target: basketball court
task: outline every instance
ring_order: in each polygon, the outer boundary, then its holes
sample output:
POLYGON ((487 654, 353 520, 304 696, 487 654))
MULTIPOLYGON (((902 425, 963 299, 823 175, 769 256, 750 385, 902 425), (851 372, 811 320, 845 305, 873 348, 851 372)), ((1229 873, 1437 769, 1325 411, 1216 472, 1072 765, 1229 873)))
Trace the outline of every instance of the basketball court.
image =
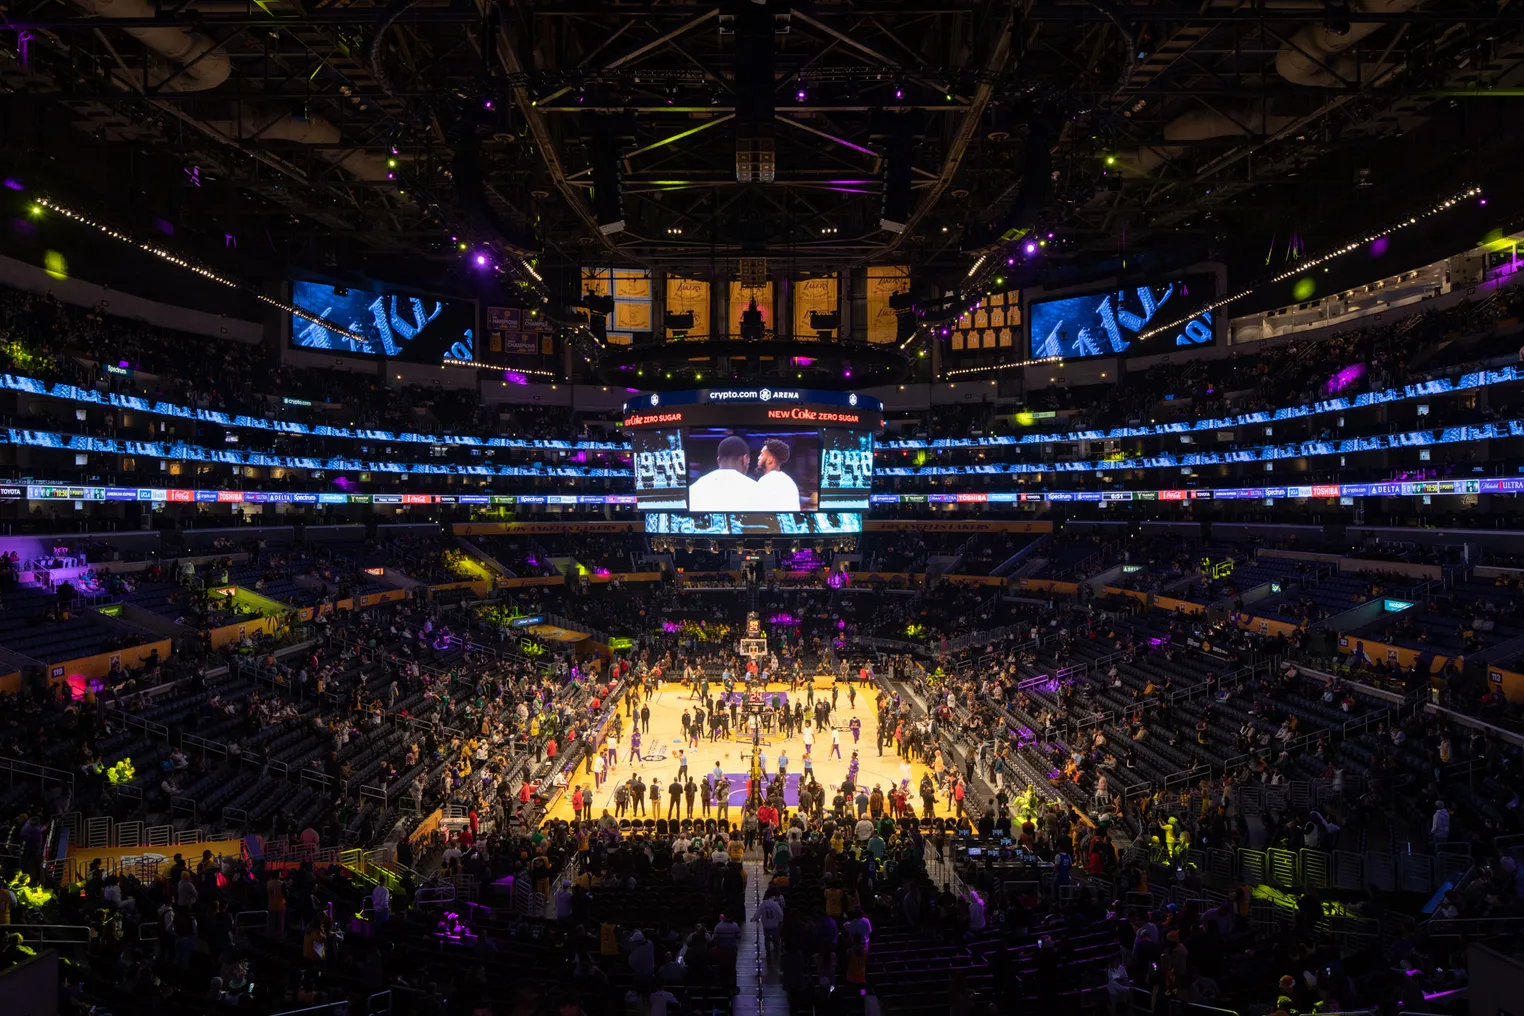
MULTIPOLYGON (((717 694, 721 701, 738 700, 740 723, 732 728, 730 737, 711 741, 706 732, 693 748, 683 736, 682 713, 699 705, 693 690, 678 681, 668 682, 644 703, 651 709, 649 728, 642 733, 642 760, 631 762, 629 733, 637 718, 620 711, 624 725, 616 764, 607 772, 602 786, 593 791, 593 816, 600 817, 605 809, 617 815, 613 798, 616 786, 638 773, 647 784, 659 781, 661 789, 660 811, 627 812, 625 817, 664 818, 668 815, 667 787, 679 771, 679 749, 686 749, 689 775, 698 782, 713 774, 716 764, 731 783, 729 820, 738 824, 751 766, 752 742, 746 719, 746 691, 717 694)), ((876 688, 865 693, 859 685, 854 708, 843 682, 831 715, 831 724, 839 733, 841 758, 833 756, 830 731, 815 730, 812 754, 814 779, 828 789, 827 808, 836 788, 846 779, 853 750, 857 752, 859 764, 857 783, 871 793, 876 784, 887 795, 892 786, 908 780, 911 803, 920 812, 919 783, 930 767, 897 757, 891 740, 886 743, 881 757, 876 744, 876 688), (849 724, 854 717, 861 721, 859 740, 854 743, 849 724)), ((777 776, 780 753, 788 754, 785 800, 791 808, 797 804, 797 790, 804 767, 805 744, 802 731, 785 738, 776 729, 760 734, 768 779, 777 776)), ((578 786, 591 790, 594 778, 583 762, 578 765, 567 787, 549 811, 549 818, 572 819, 571 792, 578 786)), ((805 720, 813 720, 806 685, 791 691, 786 681, 767 684, 764 698, 805 702, 805 720)), ((822 676, 815 680, 815 698, 830 700, 834 680, 822 676)), ((942 792, 936 802, 936 815, 945 817, 955 814, 942 792)), ((695 798, 693 817, 702 817, 701 798, 695 798)), ((685 802, 679 816, 688 817, 685 802)))

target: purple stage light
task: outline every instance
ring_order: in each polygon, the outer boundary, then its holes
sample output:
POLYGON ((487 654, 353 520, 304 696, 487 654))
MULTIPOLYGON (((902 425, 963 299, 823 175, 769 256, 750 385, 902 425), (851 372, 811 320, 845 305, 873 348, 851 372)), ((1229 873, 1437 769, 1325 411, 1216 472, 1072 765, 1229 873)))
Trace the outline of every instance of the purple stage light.
POLYGON ((487 258, 485 254, 478 254, 476 257, 476 263, 480 266, 485 266, 487 262, 487 258))
POLYGON ((1356 383, 1366 374, 1367 368, 1362 362, 1345 367, 1334 373, 1325 384, 1324 389, 1327 394, 1334 394, 1343 391, 1356 383))
POLYGON ((505 370, 503 375, 505 382, 518 385, 526 385, 529 383, 526 375, 520 372, 511 370, 505 370))
POLYGON ((1385 236, 1381 236, 1373 240, 1369 246, 1368 251, 1369 255, 1377 258, 1381 257, 1387 252, 1389 245, 1389 239, 1385 236))
POLYGON ((1026 254, 1030 255, 1035 254, 1037 250, 1036 242, 1028 241, 1024 248, 1026 254))
POLYGON ((15 191, 24 191, 25 187, 19 180, 13 177, 6 177, 3 182, 5 188, 15 191))

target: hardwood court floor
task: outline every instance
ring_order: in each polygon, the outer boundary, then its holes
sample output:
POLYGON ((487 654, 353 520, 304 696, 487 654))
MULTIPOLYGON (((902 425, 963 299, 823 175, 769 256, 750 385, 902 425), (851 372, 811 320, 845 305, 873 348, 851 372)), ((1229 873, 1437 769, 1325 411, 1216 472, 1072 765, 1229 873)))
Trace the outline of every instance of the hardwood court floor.
MULTIPOLYGON (((648 700, 651 711, 649 730, 642 735, 642 761, 630 761, 629 733, 633 719, 620 710, 625 723, 615 766, 607 772, 602 787, 594 791, 594 818, 601 816, 604 809, 617 815, 613 799, 615 787, 637 772, 648 784, 659 777, 662 787, 660 814, 650 811, 649 800, 644 815, 627 811, 626 817, 663 818, 668 816, 667 788, 678 770, 678 748, 687 748, 689 775, 698 782, 713 771, 716 761, 732 783, 731 822, 739 822, 751 747, 744 734, 710 742, 706 732, 696 748, 688 748, 682 733, 681 714, 696 705, 690 690, 678 682, 668 682, 648 700)), ((830 789, 826 804, 845 778, 853 750, 857 750, 860 764, 858 782, 871 792, 876 783, 887 793, 892 785, 909 779, 910 802, 920 814, 919 782, 931 768, 896 756, 892 742, 886 744, 881 758, 876 747, 876 692, 865 695, 859 688, 854 709, 843 683, 830 722, 840 733, 841 759, 831 757, 830 731, 816 731, 812 757, 816 782, 830 789), (863 722, 859 741, 854 745, 848 725, 854 716, 863 722)), ((802 733, 783 739, 776 730, 764 734, 763 750, 769 778, 777 773, 780 751, 787 751, 790 785, 803 770, 804 743, 802 733)), ((594 778, 580 762, 564 794, 550 807, 550 818, 571 819, 571 793, 577 786, 592 788, 594 778)), ((819 678, 814 686, 817 699, 831 697, 831 681, 819 678)), ((942 793, 935 804, 939 817, 955 814, 942 793)), ((790 695, 787 683, 769 683, 766 693, 790 695)), ((704 817, 699 797, 695 799, 693 817, 704 817)), ((803 698, 807 693, 803 686, 793 694, 803 698)), ((806 698, 805 718, 813 716, 806 698)), ((744 733, 745 719, 743 706, 740 728, 744 733)), ((796 800, 791 792, 787 797, 791 808, 796 800)), ((686 802, 679 815, 687 818, 686 802)))

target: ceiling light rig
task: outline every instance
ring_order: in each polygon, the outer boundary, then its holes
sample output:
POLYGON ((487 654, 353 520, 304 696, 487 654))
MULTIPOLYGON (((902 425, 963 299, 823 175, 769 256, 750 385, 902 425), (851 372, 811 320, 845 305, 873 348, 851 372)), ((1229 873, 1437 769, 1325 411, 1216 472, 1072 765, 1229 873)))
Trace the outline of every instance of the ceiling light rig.
POLYGON ((1435 203, 1426 210, 1395 221, 1358 239, 1349 241, 1310 259, 1298 261, 1294 266, 1273 276, 1258 281, 1246 288, 1193 309, 1188 316, 1140 332, 1133 342, 1140 343, 1160 334, 1177 330, 1201 313, 1218 309, 1241 300, 1266 286, 1279 283, 1343 256, 1366 247, 1377 240, 1452 209, 1467 199, 1482 196, 1482 188, 1470 184, 1465 189, 1435 203))
POLYGON ((107 236, 226 287, 247 292, 257 300, 351 340, 364 343, 369 341, 366 337, 292 304, 266 296, 253 287, 233 280, 163 249, 141 241, 45 197, 38 197, 35 202, 36 207, 56 212, 70 220, 95 229, 107 236))

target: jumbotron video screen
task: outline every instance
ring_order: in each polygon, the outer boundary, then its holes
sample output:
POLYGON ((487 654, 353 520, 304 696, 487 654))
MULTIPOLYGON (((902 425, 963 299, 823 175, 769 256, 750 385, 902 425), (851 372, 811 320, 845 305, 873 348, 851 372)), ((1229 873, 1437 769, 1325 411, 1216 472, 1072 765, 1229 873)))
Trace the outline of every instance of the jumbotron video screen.
POLYGON ((637 507, 646 512, 648 532, 679 535, 822 534, 855 533, 861 531, 861 513, 867 509, 873 474, 873 435, 882 428, 881 406, 875 399, 853 393, 759 387, 639 394, 626 403, 624 425, 632 444, 637 507))

